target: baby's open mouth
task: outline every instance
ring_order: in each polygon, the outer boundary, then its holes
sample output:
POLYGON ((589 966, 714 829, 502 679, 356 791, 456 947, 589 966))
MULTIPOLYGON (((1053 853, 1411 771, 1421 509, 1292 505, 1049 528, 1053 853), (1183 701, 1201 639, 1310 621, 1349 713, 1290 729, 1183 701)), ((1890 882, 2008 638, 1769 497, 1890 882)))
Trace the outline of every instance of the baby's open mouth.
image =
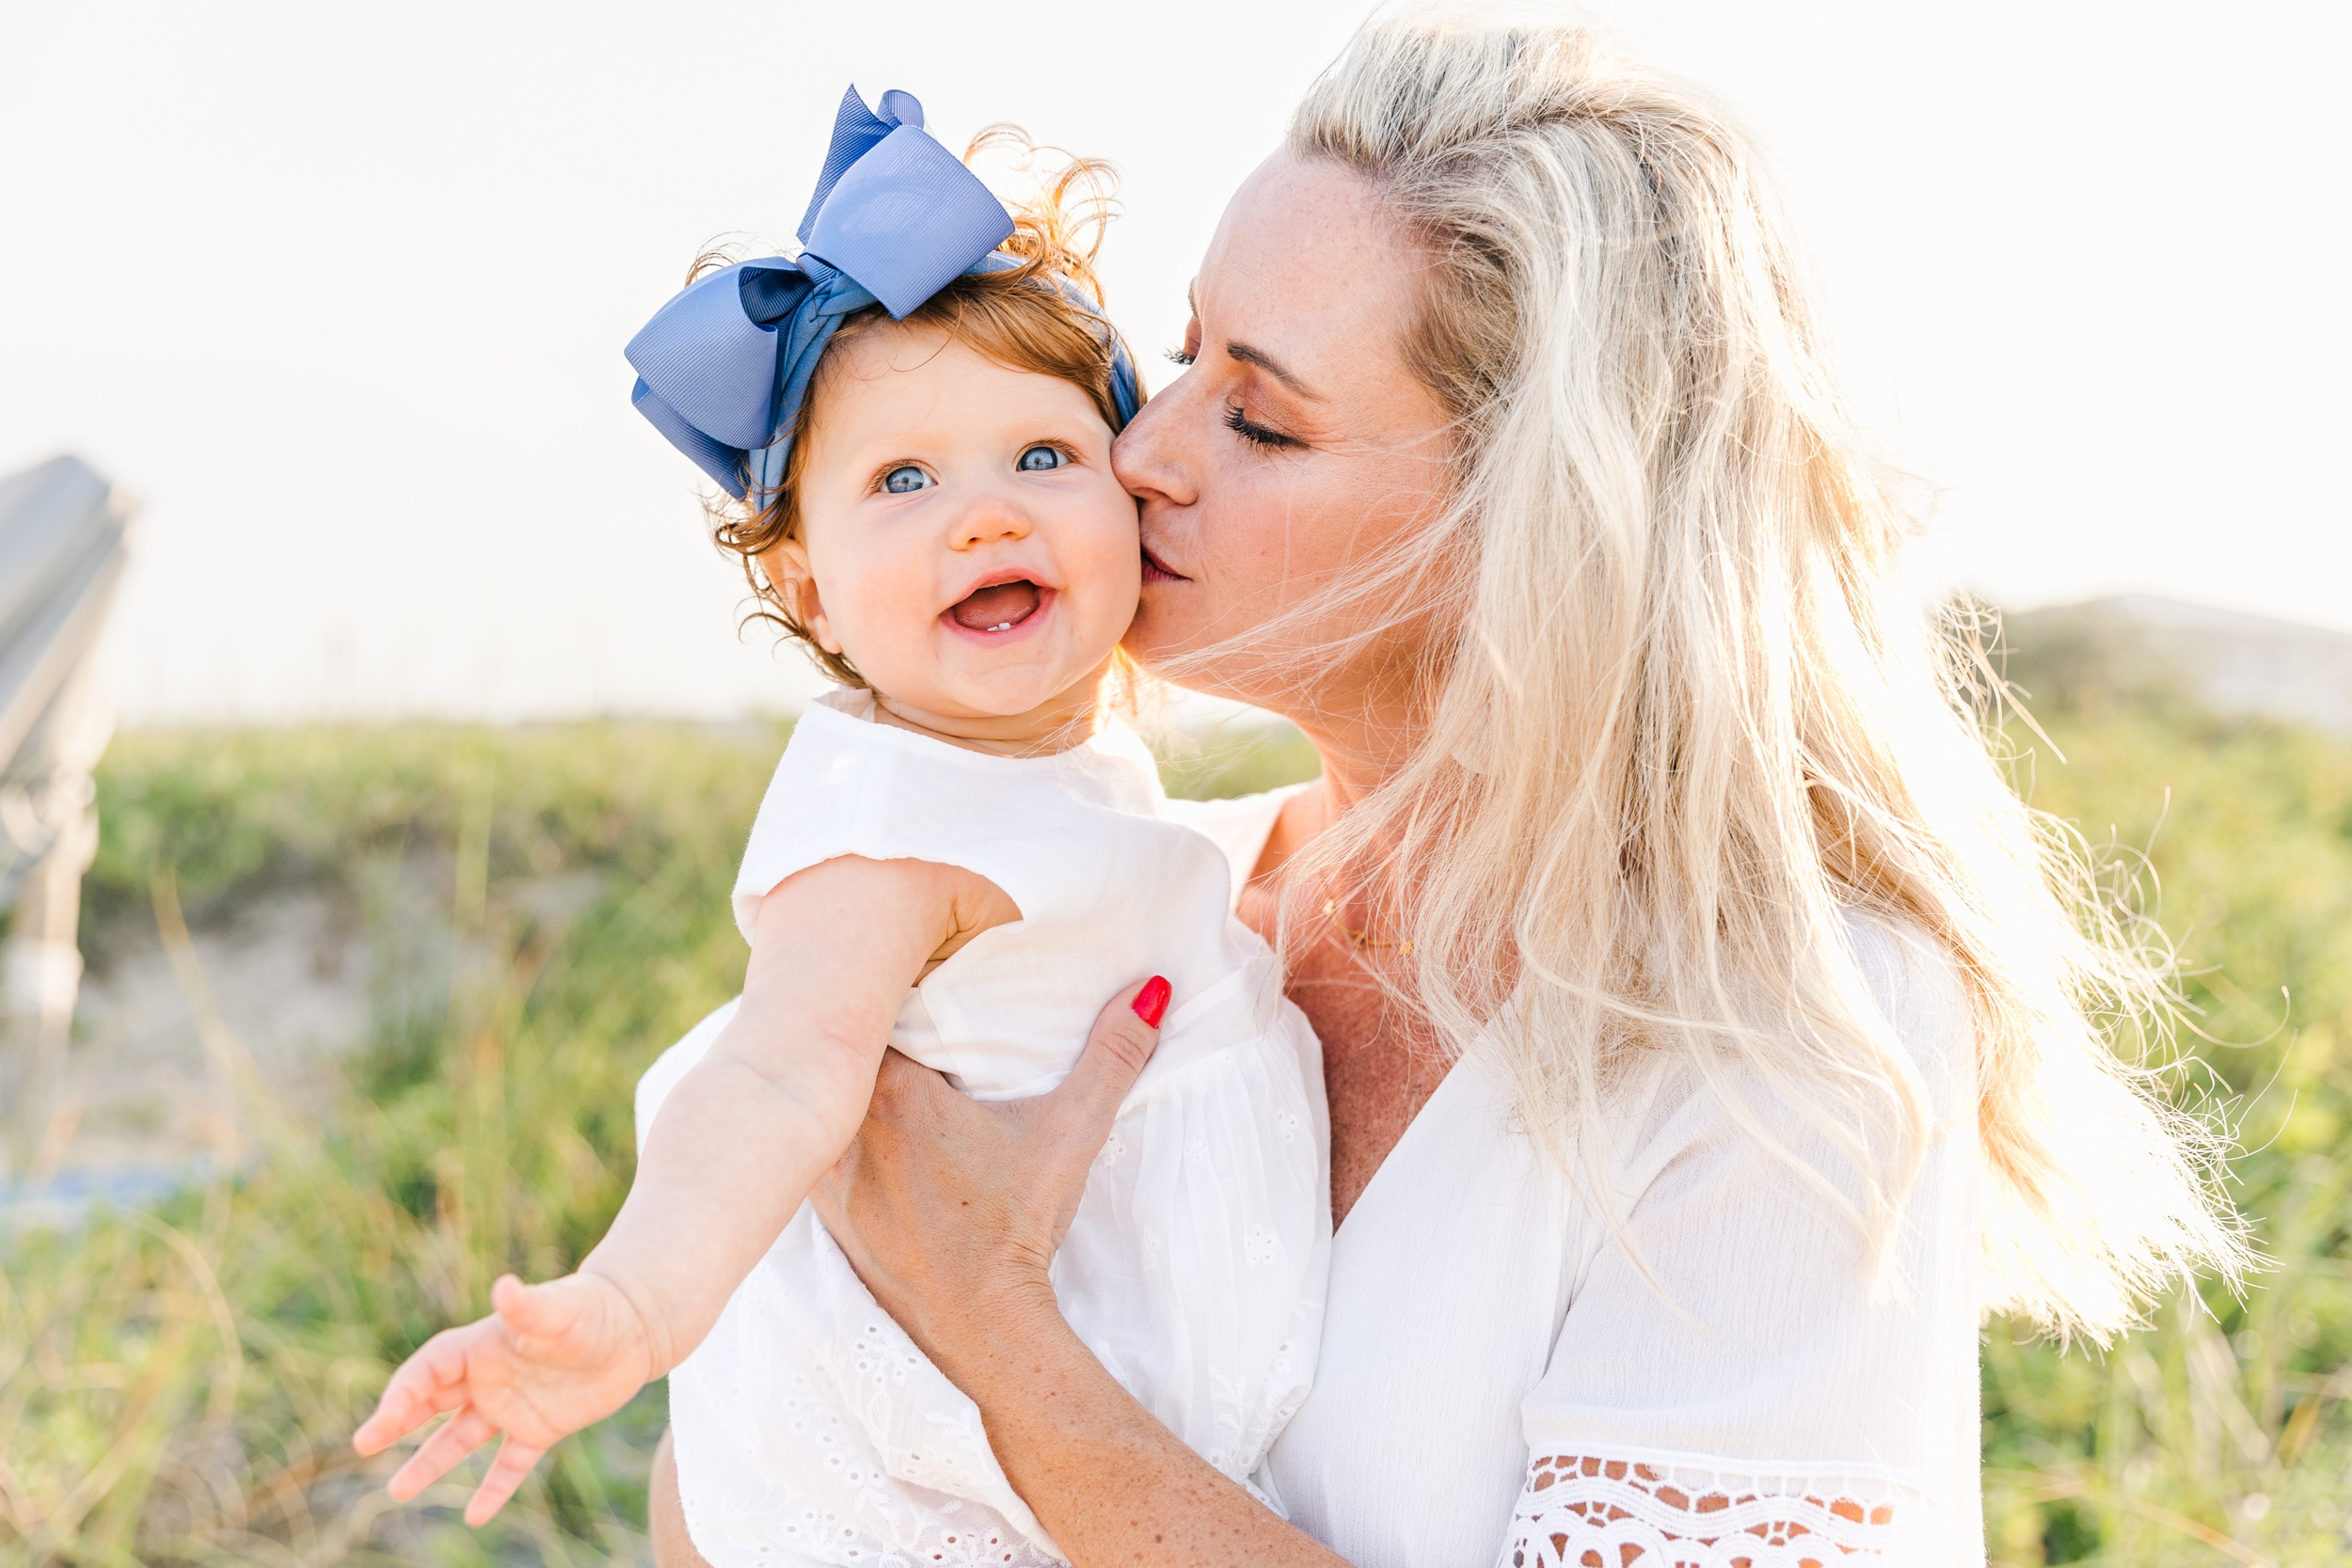
POLYGON ((958 625, 969 630, 980 632, 1009 631, 1034 614, 1041 603, 1041 594, 1036 583, 1025 579, 983 587, 950 608, 948 614, 958 625))

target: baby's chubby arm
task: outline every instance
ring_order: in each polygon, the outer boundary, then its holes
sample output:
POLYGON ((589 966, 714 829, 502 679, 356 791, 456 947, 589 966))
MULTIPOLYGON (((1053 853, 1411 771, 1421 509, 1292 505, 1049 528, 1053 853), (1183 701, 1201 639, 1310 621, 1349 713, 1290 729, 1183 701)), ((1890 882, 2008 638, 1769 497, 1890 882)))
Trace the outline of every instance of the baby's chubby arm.
POLYGON ((503 1277, 494 1289, 492 1315, 437 1336, 402 1365, 355 1441, 362 1453, 377 1452, 442 1410, 458 1412, 392 1479, 394 1497, 414 1497, 498 1431, 506 1434, 498 1458, 466 1512, 479 1525, 504 1504, 547 1446, 620 1408, 645 1383, 664 1375, 702 1341, 735 1290, 850 1143, 864 1118, 888 1037, 908 989, 926 970, 984 929, 1022 918, 1009 895, 973 872, 926 862, 843 857, 795 873, 761 901, 740 1007, 704 1056, 672 1089, 647 1135, 632 1188, 611 1229, 573 1275, 534 1286, 503 1277))
POLYGON ((840 858, 803 870, 770 893, 759 909, 741 1006, 707 1053, 672 1089, 648 1134, 631 1191, 611 1230, 580 1270, 611 1280, 628 1295, 647 1327, 650 1377, 661 1376, 700 1343, 731 1294, 850 1143, 866 1115, 882 1056, 907 991, 930 960, 988 927, 1020 918, 1009 896, 972 872, 925 862, 840 858))

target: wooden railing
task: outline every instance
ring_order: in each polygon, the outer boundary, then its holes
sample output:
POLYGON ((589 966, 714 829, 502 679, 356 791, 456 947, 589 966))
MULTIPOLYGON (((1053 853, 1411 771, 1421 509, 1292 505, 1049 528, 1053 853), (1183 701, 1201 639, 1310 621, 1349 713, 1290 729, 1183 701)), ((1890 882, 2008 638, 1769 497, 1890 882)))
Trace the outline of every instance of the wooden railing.
POLYGON ((94 651, 124 567, 133 508, 105 479, 75 457, 64 456, 0 479, 0 908, 10 911, 6 946, 0 953, 0 1185, 40 1170, 83 965, 76 940, 81 879, 98 840, 91 773, 111 732, 109 713, 95 688, 94 651))

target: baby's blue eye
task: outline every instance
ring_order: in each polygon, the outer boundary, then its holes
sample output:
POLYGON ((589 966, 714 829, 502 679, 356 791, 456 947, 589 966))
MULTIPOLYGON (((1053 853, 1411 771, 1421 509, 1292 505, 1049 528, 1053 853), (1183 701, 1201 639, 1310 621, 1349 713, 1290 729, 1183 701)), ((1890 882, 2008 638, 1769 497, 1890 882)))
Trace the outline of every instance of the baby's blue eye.
POLYGON ((895 468, 884 476, 884 488, 888 493, 903 494, 928 487, 932 483, 930 477, 918 467, 908 465, 895 468))
POLYGON ((1022 471, 1047 471, 1065 466, 1066 456, 1058 449, 1045 445, 1037 445, 1026 450, 1021 454, 1017 467, 1022 471))

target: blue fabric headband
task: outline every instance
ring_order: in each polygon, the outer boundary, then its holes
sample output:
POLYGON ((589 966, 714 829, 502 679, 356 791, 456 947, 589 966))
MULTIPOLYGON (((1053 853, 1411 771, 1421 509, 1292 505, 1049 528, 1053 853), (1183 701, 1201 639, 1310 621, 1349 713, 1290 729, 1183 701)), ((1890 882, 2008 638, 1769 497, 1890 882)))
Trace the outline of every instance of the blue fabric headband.
MULTIPOLYGON (((844 317, 876 303, 901 320, 960 275, 1017 267, 1019 261, 995 249, 1014 230, 1006 210, 977 177, 924 130, 921 105, 910 93, 885 91, 877 115, 851 87, 841 103, 824 167, 797 234, 803 247, 797 261, 775 256, 732 265, 699 278, 667 303, 628 343, 625 356, 639 373, 631 402, 662 435, 734 497, 773 492, 782 483, 794 420, 825 347, 844 317)), ((1121 420, 1132 418, 1140 401, 1135 368, 1114 334, 1113 394, 1121 420)))

